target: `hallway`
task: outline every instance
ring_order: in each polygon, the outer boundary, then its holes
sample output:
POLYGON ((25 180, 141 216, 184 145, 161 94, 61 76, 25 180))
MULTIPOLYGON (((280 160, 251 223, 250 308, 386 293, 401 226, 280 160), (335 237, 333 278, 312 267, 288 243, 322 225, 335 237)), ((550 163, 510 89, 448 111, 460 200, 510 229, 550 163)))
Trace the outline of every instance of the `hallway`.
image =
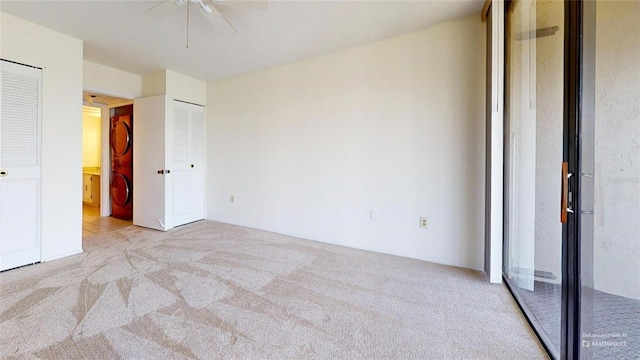
POLYGON ((83 204, 83 217, 82 234, 83 238, 94 235, 106 233, 110 231, 120 229, 132 225, 132 223, 127 221, 122 220, 111 217, 101 217, 99 213, 100 211, 99 207, 83 204))

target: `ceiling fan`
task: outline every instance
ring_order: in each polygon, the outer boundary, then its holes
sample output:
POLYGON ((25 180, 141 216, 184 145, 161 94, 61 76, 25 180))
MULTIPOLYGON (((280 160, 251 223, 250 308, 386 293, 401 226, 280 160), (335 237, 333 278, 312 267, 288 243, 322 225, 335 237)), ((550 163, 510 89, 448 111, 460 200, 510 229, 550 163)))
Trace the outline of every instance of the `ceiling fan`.
POLYGON ((262 10, 266 10, 268 6, 267 1, 250 1, 228 0, 166 0, 145 11, 146 15, 156 18, 162 18, 176 12, 185 7, 187 8, 187 37, 188 35, 189 9, 191 4, 199 6, 204 16, 215 28, 219 32, 225 34, 232 34, 238 32, 231 23, 218 11, 217 6, 223 6, 255 9, 262 10))

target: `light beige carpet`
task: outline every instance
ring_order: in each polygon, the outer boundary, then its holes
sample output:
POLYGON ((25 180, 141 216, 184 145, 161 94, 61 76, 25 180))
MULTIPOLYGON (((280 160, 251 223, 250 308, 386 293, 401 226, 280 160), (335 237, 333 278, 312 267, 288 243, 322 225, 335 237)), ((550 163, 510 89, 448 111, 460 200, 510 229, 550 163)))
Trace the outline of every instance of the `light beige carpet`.
POLYGON ((202 221, 163 233, 132 226, 117 230, 108 235, 97 235, 84 239, 84 254, 0 273, 0 358, 113 359, 248 358, 253 359, 316 358, 473 359, 545 359, 544 352, 504 286, 488 284, 484 274, 474 271, 310 241, 257 230, 208 221, 202 221))

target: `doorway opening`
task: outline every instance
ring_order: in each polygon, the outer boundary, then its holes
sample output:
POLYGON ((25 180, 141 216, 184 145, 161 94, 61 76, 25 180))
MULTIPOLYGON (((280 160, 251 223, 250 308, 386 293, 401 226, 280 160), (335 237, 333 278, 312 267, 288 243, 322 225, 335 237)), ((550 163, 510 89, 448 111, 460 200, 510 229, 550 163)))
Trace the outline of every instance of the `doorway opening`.
POLYGON ((118 174, 123 161, 114 151, 119 150, 120 157, 124 146, 129 153, 127 166, 131 166, 131 158, 132 147, 129 141, 132 137, 130 118, 123 134, 121 124, 114 127, 122 113, 124 108, 132 114, 133 100, 87 91, 83 91, 83 119, 82 150, 83 164, 82 168, 83 230, 83 238, 93 235, 107 233, 113 230, 131 225, 131 216, 123 215, 118 206, 125 205, 132 210, 132 204, 129 196, 132 192, 131 172, 127 173, 124 183, 118 174))

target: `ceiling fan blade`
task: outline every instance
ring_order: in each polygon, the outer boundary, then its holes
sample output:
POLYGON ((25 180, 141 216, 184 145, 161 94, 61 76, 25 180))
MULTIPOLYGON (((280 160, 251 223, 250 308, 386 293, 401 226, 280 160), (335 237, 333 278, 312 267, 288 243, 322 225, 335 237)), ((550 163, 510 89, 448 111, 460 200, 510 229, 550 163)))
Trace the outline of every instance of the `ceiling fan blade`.
POLYGON ((169 15, 177 11, 183 7, 186 3, 186 1, 166 0, 145 11, 146 15, 156 18, 161 18, 169 15))
POLYGON ((212 0, 212 4, 230 7, 245 8, 261 10, 268 10, 268 2, 259 0, 255 1, 233 0, 212 0))
POLYGON ((214 7, 210 7, 212 11, 208 14, 204 14, 205 18, 214 26, 217 32, 225 34, 235 34, 237 31, 221 13, 214 7))

